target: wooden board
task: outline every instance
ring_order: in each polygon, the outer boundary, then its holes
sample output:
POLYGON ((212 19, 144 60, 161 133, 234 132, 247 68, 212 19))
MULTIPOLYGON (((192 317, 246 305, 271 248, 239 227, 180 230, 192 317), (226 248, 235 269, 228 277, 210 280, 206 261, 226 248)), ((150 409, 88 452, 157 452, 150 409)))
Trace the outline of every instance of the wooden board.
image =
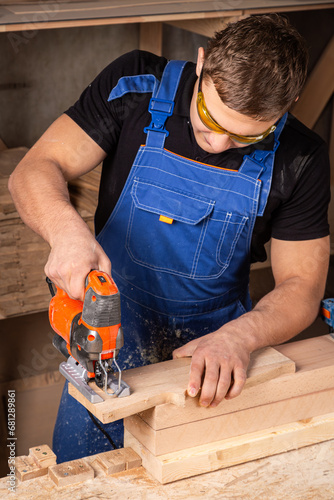
MULTIPOLYGON (((38 235, 25 225, 21 220, 8 190, 8 182, 9 176, 29 149, 24 147, 0 150, 0 270, 0 319, 19 315, 47 310, 50 302, 50 293, 45 281, 44 267, 50 251, 49 245, 38 235)), ((90 228, 94 233, 94 214, 97 203, 99 184, 101 173, 101 165, 97 168, 76 180, 69 183, 69 187, 71 202, 90 228)))
POLYGON ((51 466, 56 465, 56 455, 52 451, 49 446, 45 445, 34 447, 29 449, 29 456, 20 456, 15 459, 15 469, 16 477, 21 481, 25 481, 48 474, 48 468, 51 466))
POLYGON ((28 2, 23 5, 5 5, 1 6, 0 31, 4 32, 47 29, 65 27, 103 25, 127 23, 141 23, 189 19, 202 19, 272 12, 278 12, 299 11, 329 8, 333 6, 332 0, 322 0, 318 3, 314 0, 283 0, 271 1, 269 6, 264 0, 243 0, 224 2, 218 2, 214 0, 193 0, 192 2, 183 0, 157 0, 150 2, 143 0, 132 0, 128 2, 95 0, 90 2, 28 2))
POLYGON ((236 412, 174 426, 173 420, 170 421, 170 427, 159 430, 154 430, 136 414, 124 419, 124 426, 137 440, 155 456, 175 452, 229 438, 240 436, 269 428, 334 412, 334 387, 333 389, 305 395, 265 405, 249 408, 236 412))
MULTIPOLYGON (((120 398, 110 398, 92 382, 92 387, 105 401, 95 404, 90 403, 75 387, 69 384, 69 393, 82 404, 96 417, 103 423, 112 422, 164 403, 172 403, 183 408, 190 398, 185 395, 189 377, 189 368, 192 358, 182 358, 133 369, 123 372, 123 378, 129 385, 132 391, 131 396, 120 398)), ((252 354, 245 388, 254 386, 285 373, 291 373, 295 371, 295 363, 271 347, 267 347, 252 354)))
POLYGON ((127 470, 141 466, 142 461, 138 454, 133 451, 132 448, 125 448, 117 449, 96 455, 96 459, 92 461, 93 464, 97 464, 104 472, 106 475, 110 475, 127 470))
POLYGON ((333 388, 334 384, 334 342, 329 335, 289 343, 279 346, 275 349, 296 363, 296 373, 282 375, 278 378, 271 379, 262 384, 252 387, 247 386, 237 398, 223 402, 215 408, 203 408, 198 405, 197 399, 187 398, 185 406, 182 410, 171 404, 164 404, 140 413, 141 418, 153 429, 158 430, 169 427, 171 422, 175 425, 179 425, 193 421, 211 418, 219 415, 230 414, 249 408, 255 407, 333 388))
POLYGON ((80 483, 90 479, 94 479, 94 469, 84 460, 78 459, 49 467, 48 472, 49 476, 54 482, 58 486, 67 486, 67 485, 80 483))
POLYGON ((224 440, 201 446, 163 455, 156 457, 143 446, 143 445, 125 429, 125 445, 131 447, 142 457, 143 465, 150 474, 162 484, 227 467, 299 448, 334 438, 334 413, 272 428, 265 431, 261 431, 234 438, 224 440))

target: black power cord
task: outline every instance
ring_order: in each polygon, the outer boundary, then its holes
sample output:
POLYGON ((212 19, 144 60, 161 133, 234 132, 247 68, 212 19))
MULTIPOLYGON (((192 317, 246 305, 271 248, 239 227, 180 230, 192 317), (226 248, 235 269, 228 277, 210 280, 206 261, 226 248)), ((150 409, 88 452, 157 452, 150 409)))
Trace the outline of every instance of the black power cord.
POLYGON ((107 439, 114 449, 117 449, 117 447, 113 440, 112 439, 106 431, 100 424, 89 410, 87 408, 87 411, 91 419, 95 425, 103 434, 107 439))

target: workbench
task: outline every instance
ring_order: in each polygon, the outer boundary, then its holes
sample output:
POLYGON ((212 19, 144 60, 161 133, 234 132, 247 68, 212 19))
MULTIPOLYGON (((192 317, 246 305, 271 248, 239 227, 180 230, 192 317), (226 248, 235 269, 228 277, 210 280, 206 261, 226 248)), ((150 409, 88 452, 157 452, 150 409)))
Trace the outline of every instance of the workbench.
POLYGON ((205 498, 209 499, 276 500, 282 499, 295 500, 334 500, 334 440, 332 440, 297 450, 257 460, 229 468, 164 485, 155 480, 141 467, 107 477, 97 477, 93 480, 60 488, 56 486, 48 476, 21 482, 14 494, 7 490, 6 478, 0 479, 0 495, 3 500, 21 499, 26 500, 62 500, 107 499, 147 500, 164 499, 168 500, 205 498))
MULTIPOLYGON (((56 456, 47 445, 40 444, 29 449, 29 455, 17 457, 15 465, 16 480, 14 498, 31 499, 103 498, 152 499, 197 498, 203 495, 207 498, 269 499, 334 500, 334 476, 332 472, 334 464, 333 361, 334 339, 325 336, 260 350, 252 354, 246 382, 242 395, 211 411, 223 413, 220 418, 207 415, 208 409, 200 408, 196 399, 187 397, 185 391, 188 360, 175 360, 130 370, 124 374, 133 391, 129 398, 112 399, 105 397, 101 403, 94 405, 85 400, 73 386, 69 392, 87 407, 102 421, 113 421, 125 415, 125 448, 89 456, 60 464, 56 464, 56 456), (192 428, 192 421, 201 425, 186 444, 182 435, 176 440, 169 438, 171 449, 158 449, 159 439, 153 428, 162 423, 165 416, 174 434, 181 428, 184 435, 192 428), (212 440, 206 431, 208 420, 215 431, 212 440), (146 437, 154 432, 155 450, 146 437), (219 422, 226 422, 221 428, 219 422), (151 386, 146 381, 152 379, 151 386)), ((8 490, 8 477, 0 479, 0 498, 13 498, 13 493, 8 490)), ((162 433, 168 437, 170 429, 166 427, 162 433)))

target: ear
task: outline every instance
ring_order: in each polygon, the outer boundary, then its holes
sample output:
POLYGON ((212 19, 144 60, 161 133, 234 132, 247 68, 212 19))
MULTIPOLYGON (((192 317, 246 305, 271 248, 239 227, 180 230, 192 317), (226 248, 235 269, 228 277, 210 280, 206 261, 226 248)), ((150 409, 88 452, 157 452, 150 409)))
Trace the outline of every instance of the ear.
POLYGON ((199 78, 204 62, 204 53, 205 55, 204 49, 203 47, 199 47, 198 50, 197 62, 196 67, 196 73, 199 78))

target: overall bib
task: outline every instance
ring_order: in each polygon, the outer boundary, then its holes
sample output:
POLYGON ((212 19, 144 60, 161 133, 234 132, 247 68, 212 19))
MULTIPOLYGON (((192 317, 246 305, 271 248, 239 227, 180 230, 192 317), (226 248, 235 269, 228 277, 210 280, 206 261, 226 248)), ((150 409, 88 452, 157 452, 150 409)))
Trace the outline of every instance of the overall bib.
MULTIPOLYGON (((110 94, 109 100, 116 99, 128 92, 153 92, 149 108, 152 118, 150 126, 146 128, 147 138, 146 145, 140 147, 118 202, 104 227, 97 238, 112 262, 112 275, 120 291, 122 319, 125 342, 117 360, 122 370, 172 358, 173 350, 198 337, 217 330, 225 323, 240 316, 251 308, 249 293, 250 245, 256 217, 263 215, 270 189, 276 148, 280 145, 278 139, 286 120, 285 114, 279 122, 275 132, 275 142, 272 151, 255 150, 250 156, 244 156, 242 164, 238 171, 212 166, 182 157, 163 148, 168 132, 168 117, 172 115, 176 91, 186 61, 170 61, 166 66, 160 85, 153 75, 122 78, 110 94)), ((59 462, 108 450, 111 445, 90 420, 85 409, 67 394, 66 383, 59 410, 54 435, 54 449, 59 462)), ((122 446, 122 423, 118 422, 103 426, 118 446, 122 446)))

